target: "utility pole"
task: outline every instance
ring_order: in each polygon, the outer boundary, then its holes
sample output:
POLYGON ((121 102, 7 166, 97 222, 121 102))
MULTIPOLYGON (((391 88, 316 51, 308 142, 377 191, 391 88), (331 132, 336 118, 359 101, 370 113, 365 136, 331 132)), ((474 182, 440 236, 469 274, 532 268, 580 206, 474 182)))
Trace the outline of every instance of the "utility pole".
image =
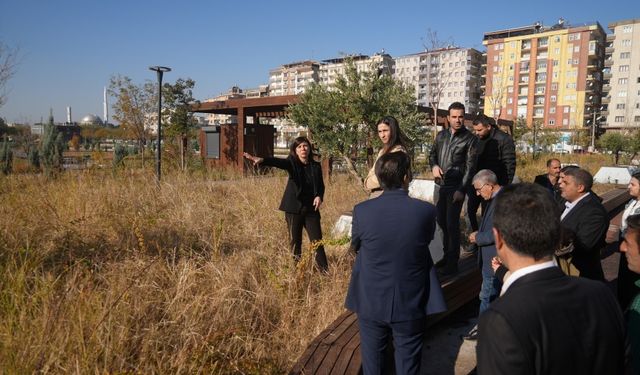
POLYGON ((161 141, 162 137, 161 128, 162 102, 162 83, 163 73, 171 71, 171 68, 167 67, 159 66, 153 66, 148 69, 157 72, 158 88, 158 114, 157 145, 156 152, 157 150, 156 161, 156 176, 157 184, 159 185, 161 177, 161 141))

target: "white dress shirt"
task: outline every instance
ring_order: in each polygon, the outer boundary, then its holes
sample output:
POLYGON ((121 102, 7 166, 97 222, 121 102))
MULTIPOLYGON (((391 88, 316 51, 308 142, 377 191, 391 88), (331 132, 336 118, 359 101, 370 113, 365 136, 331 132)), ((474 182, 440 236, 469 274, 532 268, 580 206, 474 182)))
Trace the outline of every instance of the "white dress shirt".
POLYGON ((587 193, 583 195, 579 198, 577 199, 573 202, 565 202, 565 207, 566 207, 561 216, 561 220, 563 220, 568 213, 583 199, 590 194, 588 191, 587 193))

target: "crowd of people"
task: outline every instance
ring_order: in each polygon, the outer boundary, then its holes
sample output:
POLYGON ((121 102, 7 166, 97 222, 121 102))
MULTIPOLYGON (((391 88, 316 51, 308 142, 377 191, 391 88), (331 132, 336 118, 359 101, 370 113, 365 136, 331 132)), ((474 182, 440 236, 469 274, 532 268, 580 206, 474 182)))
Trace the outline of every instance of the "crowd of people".
MULTIPOLYGON (((382 147, 363 185, 371 196, 353 208, 351 248, 357 253, 344 306, 357 314, 361 344, 360 348, 364 374, 382 374, 385 368, 385 352, 392 338, 396 374, 419 374, 427 314, 446 310, 434 269, 442 276, 456 276, 461 249, 461 210, 466 199, 467 207, 469 252, 475 253, 482 276, 478 325, 463 338, 477 341, 477 374, 640 374, 640 174, 634 174, 629 185, 631 199, 623 212, 619 246, 621 257, 616 297, 605 283, 600 259, 609 225, 608 215, 599 197, 592 191, 593 177, 588 171, 573 165, 563 167, 559 159, 547 160, 547 173, 537 176, 532 183, 516 182, 515 146, 512 138, 484 115, 477 116, 470 131, 464 124, 465 108, 460 102, 449 106, 448 127, 438 133, 429 155, 430 170, 440 190, 435 205, 408 196, 408 186, 412 175, 409 149, 397 120, 391 116, 380 119, 376 128, 382 147), (429 248, 438 224, 442 232, 443 258, 434 265, 429 248), (478 222, 477 211, 480 206, 482 215, 478 222)), ((319 212, 325 191, 320 166, 313 158, 311 143, 301 136, 293 142, 288 159, 264 158, 244 154, 253 163, 288 170, 289 178, 280 207, 285 213, 294 260, 300 258, 303 227, 307 230, 310 241, 322 241, 319 212)), ((315 246, 317 267, 325 273, 329 269, 324 247, 315 246)))

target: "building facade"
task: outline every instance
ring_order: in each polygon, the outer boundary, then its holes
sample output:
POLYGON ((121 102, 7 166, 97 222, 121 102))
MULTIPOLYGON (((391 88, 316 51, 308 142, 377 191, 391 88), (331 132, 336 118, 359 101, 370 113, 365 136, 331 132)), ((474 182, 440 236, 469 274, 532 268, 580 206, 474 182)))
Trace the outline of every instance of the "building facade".
POLYGON ((314 82, 319 82, 319 75, 320 63, 312 61, 301 61, 283 65, 278 68, 274 69, 269 72, 269 96, 296 95, 306 91, 307 86, 314 82))
POLYGON ((546 28, 539 23, 528 26, 485 33, 483 43, 486 47, 486 68, 484 112, 487 116, 510 120, 524 118, 529 127, 536 121, 541 127, 564 129, 579 129, 590 125, 586 122, 593 117, 593 112, 601 107, 602 73, 606 35, 602 27, 597 23, 578 26, 568 26, 561 20, 555 25, 546 28))
POLYGON ((468 113, 477 113, 481 107, 483 54, 472 48, 449 47, 442 49, 403 56, 395 59, 394 77, 399 80, 415 88, 416 101, 419 106, 430 106, 432 101, 438 101, 438 108, 447 108, 452 102, 460 102, 464 104, 468 113))
POLYGON ((597 116, 606 128, 617 129, 626 129, 640 127, 640 19, 632 19, 612 23, 607 26, 613 32, 607 36, 606 53, 603 72, 603 87, 601 113, 597 116))

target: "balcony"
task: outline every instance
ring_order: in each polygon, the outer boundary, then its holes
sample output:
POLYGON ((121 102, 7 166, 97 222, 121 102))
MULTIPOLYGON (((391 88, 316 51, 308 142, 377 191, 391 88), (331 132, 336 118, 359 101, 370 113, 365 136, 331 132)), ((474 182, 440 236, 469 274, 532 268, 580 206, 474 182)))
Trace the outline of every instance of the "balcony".
POLYGON ((605 59, 604 64, 605 67, 611 67, 613 64, 613 59, 611 58, 607 58, 609 59, 605 59))
POLYGON ((605 53, 608 54, 613 54, 614 52, 614 48, 613 46, 609 46, 605 48, 605 53))
POLYGON ((611 85, 609 84, 603 84, 602 87, 602 91, 607 92, 609 92, 611 89, 611 85))
POLYGON ((604 72, 603 75, 603 79, 610 79, 612 78, 612 74, 609 70, 608 72, 604 72))
POLYGON ((601 103, 604 104, 609 104, 611 101, 611 96, 607 95, 609 96, 606 96, 601 99, 601 103))
POLYGON ((611 42, 615 40, 615 34, 608 34, 606 38, 607 43, 608 42, 611 42))

